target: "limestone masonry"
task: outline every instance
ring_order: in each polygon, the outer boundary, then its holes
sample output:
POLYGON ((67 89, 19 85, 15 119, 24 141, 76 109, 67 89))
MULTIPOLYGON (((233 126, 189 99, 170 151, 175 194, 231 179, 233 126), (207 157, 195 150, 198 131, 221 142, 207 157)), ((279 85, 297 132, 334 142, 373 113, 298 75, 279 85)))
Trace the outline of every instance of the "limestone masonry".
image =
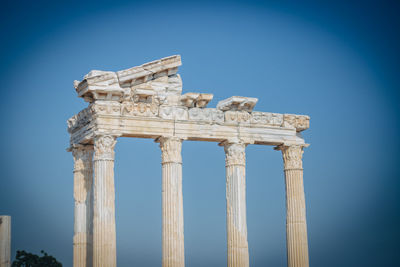
POLYGON ((11 234, 11 216, 7 216, 3 215, 5 216, 0 216, 0 267, 10 267, 11 265, 11 234))
POLYGON ((218 102, 216 108, 206 107, 213 98, 213 94, 190 92, 182 94, 182 80, 177 72, 181 62, 180 55, 175 55, 128 69, 115 72, 94 70, 85 75, 82 81, 75 81, 74 86, 78 95, 89 103, 88 107, 78 113, 68 120, 68 130, 71 136, 69 149, 74 155, 74 189, 75 209, 74 266, 100 266, 109 267, 116 266, 116 246, 114 172, 114 147, 118 137, 152 138, 160 144, 162 159, 162 267, 184 266, 184 226, 182 187, 182 164, 181 149, 183 141, 191 140, 216 142, 225 149, 226 159, 227 237, 228 266, 249 266, 246 214, 245 147, 252 144, 271 145, 282 151, 286 182, 288 267, 308 266, 308 253, 302 161, 303 148, 307 146, 300 132, 309 128, 309 117, 305 115, 283 114, 253 111, 258 99, 251 97, 233 96, 218 102))

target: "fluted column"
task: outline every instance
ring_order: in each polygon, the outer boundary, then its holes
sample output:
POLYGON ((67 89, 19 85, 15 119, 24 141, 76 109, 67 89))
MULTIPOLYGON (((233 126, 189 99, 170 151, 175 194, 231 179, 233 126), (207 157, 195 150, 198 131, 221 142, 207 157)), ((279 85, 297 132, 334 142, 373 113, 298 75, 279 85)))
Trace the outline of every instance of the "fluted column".
POLYGON ((93 145, 86 145, 84 146, 79 146, 72 148, 72 151, 74 159, 74 199, 75 203, 74 216, 74 227, 73 250, 73 267, 81 267, 92 266, 92 223, 93 213, 92 200, 93 164, 93 145))
POLYGON ((238 142, 236 144, 226 141, 220 144, 224 146, 226 161, 226 193, 227 215, 227 244, 228 256, 227 254, 228 267, 244 267, 249 266, 249 256, 247 236, 246 207, 246 189, 245 166, 246 161, 245 152, 246 144, 238 142))
POLYGON ((102 135, 100 136, 96 136, 94 142, 94 148, 95 152, 94 157, 94 165, 93 204, 94 214, 93 221, 93 266, 98 267, 116 267, 116 240, 115 217, 115 199, 114 176, 114 147, 116 143, 116 139, 114 136, 106 135, 102 135))
POLYGON ((306 216, 305 199, 304 193, 302 161, 303 147, 306 145, 280 145, 277 149, 282 151, 284 166, 286 190, 286 204, 287 212, 286 221, 287 249, 288 267, 309 267, 306 216))
POLYGON ((174 137, 162 137, 158 139, 162 153, 162 267, 182 267, 185 265, 184 252, 184 231, 183 208, 182 185, 182 161, 181 152, 182 140, 174 137))

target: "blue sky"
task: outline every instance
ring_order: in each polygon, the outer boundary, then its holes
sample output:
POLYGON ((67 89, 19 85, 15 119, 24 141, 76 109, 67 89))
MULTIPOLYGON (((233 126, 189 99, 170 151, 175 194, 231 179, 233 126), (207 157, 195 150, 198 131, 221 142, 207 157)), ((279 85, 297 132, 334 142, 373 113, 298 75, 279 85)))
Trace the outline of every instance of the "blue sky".
MULTIPOLYGON (((92 69, 117 71, 170 55, 181 54, 183 63, 179 71, 183 80, 183 91, 208 92, 214 94, 213 107, 220 100, 236 94, 259 98, 255 110, 273 112, 306 114, 311 117, 311 127, 302 135, 311 146, 304 153, 304 173, 309 239, 310 262, 312 266, 398 266, 399 212, 398 136, 399 126, 399 5, 394 1, 365 1, 358 3, 335 1, 321 3, 310 1, 295 2, 227 1, 180 2, 176 1, 43 1, 27 2, 5 1, 2 7, 0 29, 2 36, 0 56, 1 102, 1 161, 0 214, 12 215, 12 250, 22 249, 37 253, 43 249, 70 267, 72 263, 73 206, 73 156, 66 152, 69 142, 65 121, 87 105, 82 99, 77 98, 72 80, 79 80, 92 69)), ((161 266, 161 179, 160 148, 152 140, 120 138, 116 147, 115 174, 118 266, 161 266)), ((186 141, 183 145, 183 183, 186 266, 226 266, 225 194, 224 150, 213 143, 186 141)), ((247 207, 250 260, 252 266, 286 266, 284 177, 281 155, 271 147, 254 145, 247 148, 247 207)))

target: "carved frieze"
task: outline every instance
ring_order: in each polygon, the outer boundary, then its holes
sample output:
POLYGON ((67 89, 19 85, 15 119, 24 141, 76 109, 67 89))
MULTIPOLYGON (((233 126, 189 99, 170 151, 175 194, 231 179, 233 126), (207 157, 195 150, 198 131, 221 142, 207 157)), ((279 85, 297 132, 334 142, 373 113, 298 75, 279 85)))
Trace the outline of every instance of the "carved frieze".
POLYGON ((254 124, 258 124, 274 126, 281 126, 281 125, 283 121, 283 116, 284 115, 275 113, 259 112, 252 112, 251 115, 251 123, 254 124))
POLYGON ((140 102, 137 103, 128 101, 130 102, 123 102, 122 105, 122 115, 125 116, 139 116, 154 117, 158 115, 158 105, 154 103, 150 103, 140 102))
POLYGON ((158 116, 160 100, 155 90, 152 87, 150 83, 147 83, 132 87, 131 96, 124 101, 121 106, 122 116, 138 116, 153 117, 158 116))
POLYGON ((235 138, 248 138, 259 144, 278 144, 290 142, 297 143, 305 143, 300 134, 296 133, 308 129, 310 118, 304 115, 282 114, 253 111, 258 99, 250 97, 234 96, 220 101, 215 108, 206 108, 207 104, 212 100, 213 95, 193 92, 182 94, 182 80, 176 69, 181 65, 181 56, 171 56, 128 69, 116 72, 106 71, 92 71, 85 76, 81 82, 76 81, 74 85, 80 97, 86 98, 90 102, 90 106, 68 120, 68 130, 71 134, 71 144, 84 144, 93 143, 94 136, 99 133, 114 134, 118 132, 125 136, 133 136, 154 138, 155 136, 176 134, 184 138, 195 140, 213 140, 219 142, 224 139, 235 138))
POLYGON ((94 155, 94 160, 114 160, 114 149, 116 142, 116 137, 111 135, 97 135, 94 139, 94 150, 95 154, 94 155))
POLYGON ((250 123, 251 118, 251 114, 245 111, 225 111, 224 114, 225 118, 225 122, 230 123, 250 123))
POLYGON ((121 113, 121 105, 119 102, 113 101, 97 101, 90 105, 90 107, 93 113, 97 114, 106 115, 114 115, 119 116, 121 113))
POLYGON ((223 123, 224 121, 224 113, 221 111, 214 108, 205 108, 207 109, 199 108, 190 108, 188 111, 189 120, 202 121, 218 123, 223 123))
POLYGON ((181 120, 187 120, 188 118, 188 111, 186 107, 174 106, 165 106, 161 105, 159 109, 159 116, 164 119, 181 120))

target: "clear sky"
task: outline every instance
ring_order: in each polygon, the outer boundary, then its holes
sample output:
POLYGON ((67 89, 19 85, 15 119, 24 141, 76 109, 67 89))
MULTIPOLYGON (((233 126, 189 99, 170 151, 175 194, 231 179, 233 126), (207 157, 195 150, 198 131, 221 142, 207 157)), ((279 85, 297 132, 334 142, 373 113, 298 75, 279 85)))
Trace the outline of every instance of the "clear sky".
MULTIPOLYGON (((38 253, 42 248, 68 266, 72 265, 73 209, 73 156, 65 150, 70 143, 65 121, 88 104, 78 98, 72 84, 93 69, 116 71, 175 54, 181 54, 183 64, 179 71, 183 80, 183 91, 214 93, 213 108, 219 100, 235 95, 259 98, 255 110, 272 112, 306 114, 311 117, 311 127, 302 135, 311 146, 304 153, 304 176, 307 210, 310 259, 311 266, 399 266, 398 241, 400 237, 399 194, 399 65, 399 4, 394 1, 365 1, 354 3, 347 1, 303 1, 241 2, 113 1, 2 1, 0 21, 1 139, 0 214, 12 215, 12 244, 13 258, 17 249, 38 253)), ((116 147, 115 172, 116 196, 117 256, 119 266, 161 266, 161 179, 160 148, 152 140, 120 138, 116 147)), ((186 141, 183 145, 183 183, 186 265, 191 267, 202 266, 226 266, 225 191, 224 151, 214 143, 186 141)), ((251 266, 286 266, 285 229, 285 199, 282 155, 271 147, 251 145, 247 149, 247 204, 248 234, 251 266)))

